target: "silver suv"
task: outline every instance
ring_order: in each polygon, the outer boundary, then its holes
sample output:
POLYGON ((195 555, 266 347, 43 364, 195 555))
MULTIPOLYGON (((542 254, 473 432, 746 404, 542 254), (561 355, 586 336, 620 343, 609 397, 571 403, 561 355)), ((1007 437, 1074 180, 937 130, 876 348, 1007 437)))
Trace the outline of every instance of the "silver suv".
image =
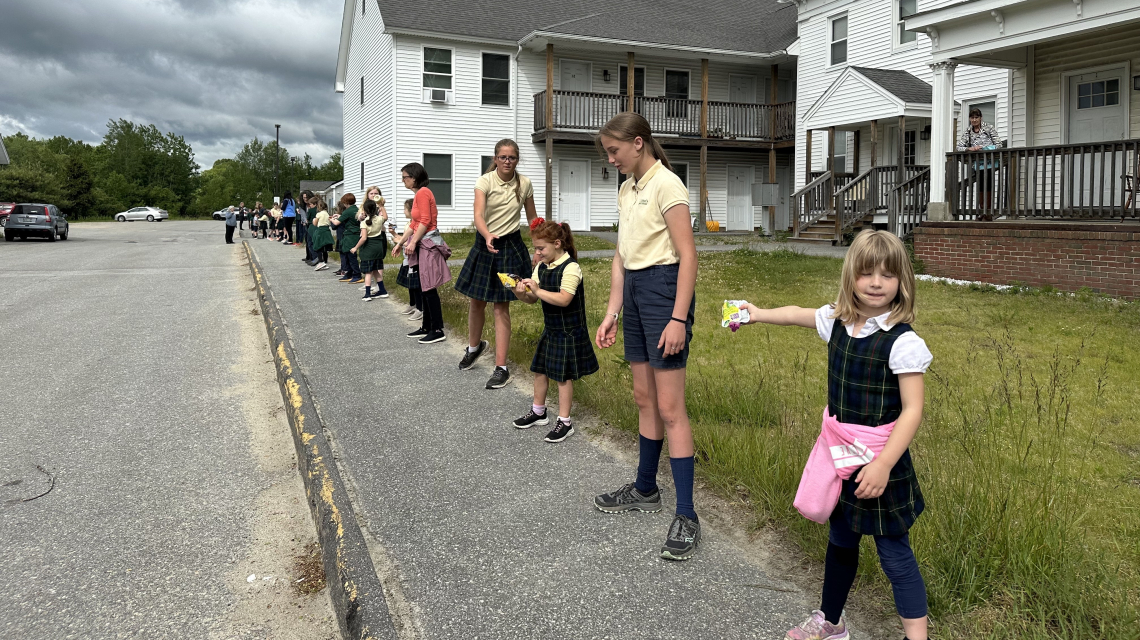
POLYGON ((22 203, 15 205, 8 217, 7 223, 4 228, 4 236, 6 241, 13 241, 18 237, 24 239, 31 236, 45 237, 50 241, 54 242, 58 238, 67 241, 69 230, 69 224, 64 215, 56 206, 49 204, 36 204, 22 203))

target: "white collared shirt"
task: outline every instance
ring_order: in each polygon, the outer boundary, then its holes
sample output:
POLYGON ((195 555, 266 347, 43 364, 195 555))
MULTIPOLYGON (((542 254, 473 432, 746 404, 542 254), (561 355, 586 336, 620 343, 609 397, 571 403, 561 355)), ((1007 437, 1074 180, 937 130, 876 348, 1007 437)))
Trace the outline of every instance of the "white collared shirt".
MULTIPOLYGON (((932 361, 932 356, 923 339, 913 331, 907 331, 897 338, 892 347, 888 363, 891 370, 895 375, 907 373, 925 373, 932 361)), ((845 325, 848 335, 857 339, 866 337, 880 330, 888 331, 895 325, 888 322, 890 311, 881 315, 867 319, 857 335, 853 334, 854 324, 845 325)), ((816 327, 820 338, 826 342, 830 341, 834 324, 833 306, 829 304, 817 309, 815 316, 816 327)))

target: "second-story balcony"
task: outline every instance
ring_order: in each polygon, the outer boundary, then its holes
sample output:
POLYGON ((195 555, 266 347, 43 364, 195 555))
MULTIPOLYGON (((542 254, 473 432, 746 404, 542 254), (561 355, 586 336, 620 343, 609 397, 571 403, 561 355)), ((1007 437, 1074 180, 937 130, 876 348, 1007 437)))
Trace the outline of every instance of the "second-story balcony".
MULTIPOLYGON (((708 139, 716 146, 753 147, 789 146, 794 144, 795 120, 795 103, 760 104, 708 101, 708 139)), ((553 94, 553 123, 547 123, 546 92, 534 94, 534 114, 535 142, 552 134, 557 139, 586 140, 616 114, 628 110, 628 96, 618 94, 555 90, 553 94)), ((663 143, 672 146, 696 146, 701 144, 701 100, 635 96, 632 109, 647 119, 655 135, 661 136, 663 143)))

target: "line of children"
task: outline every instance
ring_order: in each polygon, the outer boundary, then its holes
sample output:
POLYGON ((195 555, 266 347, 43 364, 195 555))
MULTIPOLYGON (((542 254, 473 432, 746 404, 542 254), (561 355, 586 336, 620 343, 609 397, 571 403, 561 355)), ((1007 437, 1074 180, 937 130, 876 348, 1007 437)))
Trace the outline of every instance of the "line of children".
POLYGON ((558 384, 558 414, 554 426, 545 438, 545 442, 558 443, 574 434, 570 413, 573 399, 573 381, 598 371, 599 366, 591 344, 586 318, 583 273, 577 262, 577 254, 569 224, 549 222, 537 217, 532 224, 532 238, 540 261, 529 278, 522 279, 515 287, 514 294, 521 301, 532 304, 541 300, 544 320, 544 325, 530 369, 535 373, 533 403, 530 410, 512 423, 517 429, 548 425, 546 401, 550 380, 558 384))

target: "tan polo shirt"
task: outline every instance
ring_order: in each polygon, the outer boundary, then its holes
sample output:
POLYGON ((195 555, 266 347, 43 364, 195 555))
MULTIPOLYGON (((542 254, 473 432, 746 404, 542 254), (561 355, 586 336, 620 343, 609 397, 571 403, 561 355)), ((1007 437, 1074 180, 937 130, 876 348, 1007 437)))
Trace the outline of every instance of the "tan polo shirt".
MULTIPOLYGON (((563 270, 560 286, 561 290, 572 294, 576 294, 578 286, 582 279, 582 270, 577 262, 573 262, 563 270)), ((550 269, 556 268, 570 259, 570 253, 563 253, 563 255, 551 263, 548 267, 550 269)), ((539 266, 535 265, 531 278, 539 283, 539 266)))
POLYGON ((516 171, 514 178, 506 183, 499 178, 497 171, 491 171, 482 175, 477 181, 475 188, 486 195, 486 206, 484 212, 484 217, 489 234, 501 237, 519 230, 520 226, 520 212, 527 199, 533 197, 533 189, 530 179, 516 171), (516 196, 516 184, 519 188, 516 196))
POLYGON ((689 192, 679 177, 657 161, 637 182, 631 177, 621 184, 618 197, 619 212, 618 249, 625 269, 637 270, 659 265, 675 264, 679 262, 679 256, 670 236, 663 216, 666 211, 679 204, 689 205, 689 192))

